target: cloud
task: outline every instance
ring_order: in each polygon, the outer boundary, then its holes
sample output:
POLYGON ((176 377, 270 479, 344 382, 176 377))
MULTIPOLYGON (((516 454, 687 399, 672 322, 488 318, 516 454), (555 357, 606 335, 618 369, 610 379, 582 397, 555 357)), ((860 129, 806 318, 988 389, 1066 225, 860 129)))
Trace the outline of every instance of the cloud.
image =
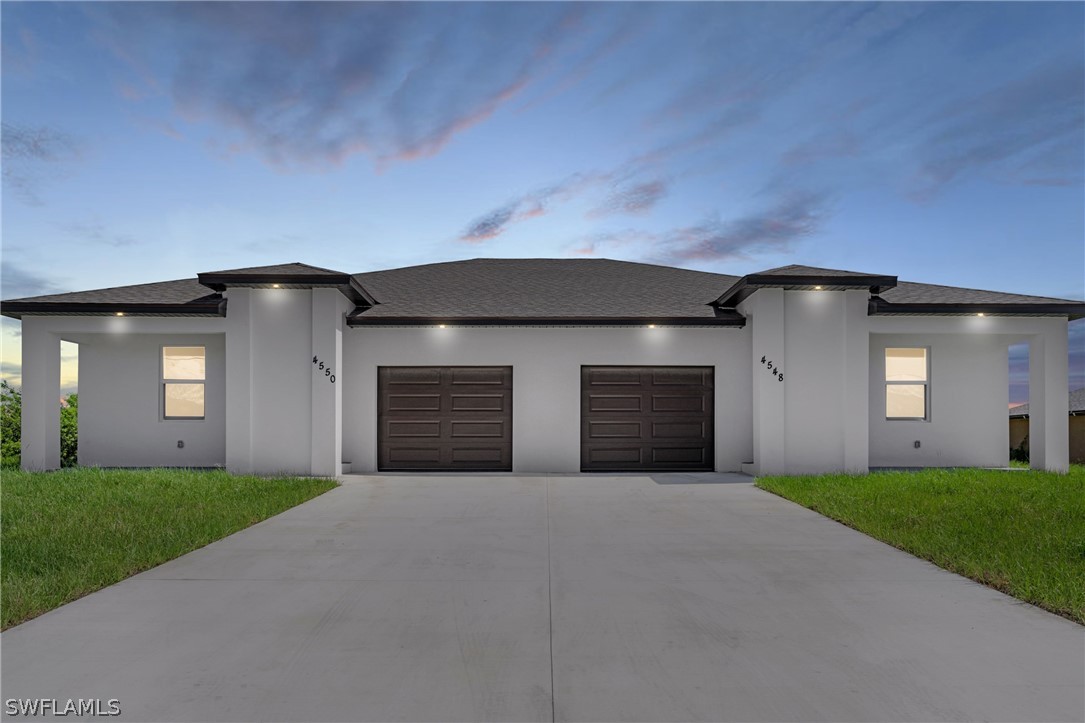
POLYGON ((5 261, 0 264, 0 296, 6 299, 20 298, 34 296, 57 293, 64 291, 45 277, 24 269, 9 262, 5 261))
POLYGON ((620 187, 611 192, 601 204, 588 213, 596 217, 617 214, 643 214, 648 212, 662 199, 667 195, 668 185, 666 181, 660 180, 655 180, 620 187))
POLYGON ((551 211, 553 204, 566 202, 588 190, 610 181, 616 177, 615 173, 590 172, 572 174, 559 182, 521 195, 484 214, 473 221, 458 239, 463 242, 475 244, 495 238, 505 232, 511 224, 545 215, 551 211))
POLYGON ((176 3, 136 7, 121 5, 91 8, 99 20, 98 33, 121 61, 147 75, 141 54, 155 55, 154 39, 170 43, 177 61, 157 70, 165 79, 145 82, 167 88, 179 113, 190 122, 210 121, 233 132, 231 137, 216 138, 218 144, 254 151, 275 166, 317 168, 338 164, 356 154, 366 154, 380 166, 434 155, 458 135, 488 119, 548 72, 548 58, 581 33, 570 20, 582 12, 577 6, 540 4, 398 3, 176 3))
POLYGON ((3 183, 19 198, 30 205, 42 205, 42 200, 39 194, 41 184, 49 179, 63 176, 63 167, 67 162, 78 159, 81 154, 80 146, 72 136, 50 126, 33 126, 5 123, 0 124, 0 145, 3 161, 3 183))
POLYGON ((84 243, 115 248, 124 248, 138 245, 139 241, 130 235, 121 233, 115 233, 107 230, 102 222, 95 220, 87 221, 68 224, 65 228, 67 233, 84 243))
POLYGON ((788 251, 792 243, 813 234, 819 230, 828 212, 825 195, 808 193, 791 193, 768 209, 728 221, 712 216, 696 225, 675 229, 660 235, 655 254, 666 262, 717 261, 749 258, 751 253, 788 251))
POLYGON ((919 197, 926 197, 948 182, 974 169, 990 166, 1036 148, 1056 142, 1069 142, 1079 165, 1085 146, 1085 64, 1079 59, 1062 59, 1043 65, 1020 77, 991 90, 949 105, 929 121, 931 133, 920 145, 921 156, 919 197))

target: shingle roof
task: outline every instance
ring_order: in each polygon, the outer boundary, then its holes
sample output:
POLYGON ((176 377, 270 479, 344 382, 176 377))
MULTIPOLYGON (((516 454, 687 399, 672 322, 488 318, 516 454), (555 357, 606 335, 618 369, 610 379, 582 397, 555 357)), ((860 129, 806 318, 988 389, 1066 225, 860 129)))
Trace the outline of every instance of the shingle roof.
POLYGON ((48 295, 7 300, 2 303, 5 307, 22 303, 69 305, 75 303, 84 304, 183 305, 195 305, 215 303, 222 300, 222 296, 202 285, 195 279, 182 279, 177 280, 48 295))
POLYGON ((476 259, 358 274, 354 276, 380 303, 357 318, 371 320, 405 317, 430 318, 610 318, 637 317, 642 319, 683 317, 710 322, 718 316, 711 304, 721 289, 731 285, 738 277, 669 267, 604 259, 476 259))
POLYGON ((879 274, 852 271, 800 265, 789 265, 762 271, 757 273, 758 276, 820 276, 843 277, 863 277, 878 276, 879 274))
POLYGON ((3 301, 0 313, 17 318, 29 313, 110 313, 117 311, 151 314, 221 314, 225 312, 220 291, 232 286, 336 287, 361 307, 351 315, 351 324, 432 323, 440 318, 511 323, 517 319, 612 323, 670 323, 743 324, 742 317, 732 310, 715 308, 712 303, 726 296, 733 302, 763 287, 801 288, 808 282, 831 288, 869 288, 879 295, 871 298, 871 314, 990 313, 1085 316, 1084 303, 1051 298, 907 282, 858 272, 792 265, 742 277, 607 259, 475 259, 356 274, 352 275, 301 263, 284 264, 202 273, 196 278, 3 301))
POLYGON ((920 283, 900 281, 895 288, 884 291, 880 296, 890 303, 917 303, 966 304, 989 303, 1036 304, 1065 303, 1067 300, 1050 297, 1045 297, 920 283))
MULTIPOLYGON (((1085 387, 1069 392, 1069 412, 1073 414, 1085 413, 1085 387)), ((1009 408, 1009 417, 1024 417, 1029 415, 1029 404, 1024 404, 1009 408)))
POLYGON ((314 275, 343 276, 345 272, 318 267, 298 262, 284 264, 233 269, 210 272, 204 272, 205 275, 250 275, 254 276, 277 275, 293 275, 316 276, 314 275))

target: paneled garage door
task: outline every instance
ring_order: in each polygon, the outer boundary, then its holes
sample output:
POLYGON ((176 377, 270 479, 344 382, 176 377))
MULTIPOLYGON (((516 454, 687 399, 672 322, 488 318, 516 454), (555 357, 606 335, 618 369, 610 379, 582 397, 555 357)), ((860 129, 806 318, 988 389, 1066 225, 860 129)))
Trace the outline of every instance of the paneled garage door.
POLYGON ((581 467, 583 471, 659 471, 670 470, 704 471, 713 469, 713 426, 714 376, 712 367, 641 367, 598 366, 582 368, 581 435, 581 467))
POLYGON ((382 470, 487 470, 510 471, 512 458, 512 367, 381 367, 378 371, 379 410, 378 415, 378 467, 382 470))

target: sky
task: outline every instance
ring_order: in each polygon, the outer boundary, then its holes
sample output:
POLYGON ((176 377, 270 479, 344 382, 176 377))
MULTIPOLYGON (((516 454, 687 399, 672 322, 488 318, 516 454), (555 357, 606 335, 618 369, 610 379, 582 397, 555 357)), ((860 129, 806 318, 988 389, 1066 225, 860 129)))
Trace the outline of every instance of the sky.
MULTIPOLYGON (((196 276, 197 272, 296 261, 352 272, 476 257, 607 257, 740 275, 792 263, 896 275, 905 280, 1077 299, 1085 298, 1085 8, 1081 3, 192 3, 1 3, 3 180, 0 296, 10 298, 196 276)), ((19 323, 5 318, 0 326, 4 378, 19 383, 19 323)), ((1085 386, 1085 325, 1076 321, 1071 328, 1071 387, 1085 386)), ((1027 400, 1027 358, 1016 348, 1011 357, 1011 402, 1027 400)), ((65 347, 65 389, 76 386, 75 350, 65 347)))

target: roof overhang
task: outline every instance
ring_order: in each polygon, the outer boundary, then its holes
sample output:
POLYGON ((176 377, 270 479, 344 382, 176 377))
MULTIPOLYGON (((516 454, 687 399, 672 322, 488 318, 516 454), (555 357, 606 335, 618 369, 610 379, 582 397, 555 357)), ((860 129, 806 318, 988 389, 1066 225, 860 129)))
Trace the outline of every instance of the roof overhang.
POLYGON ((351 274, 318 274, 270 273, 254 274, 250 273, 206 272, 197 275, 199 283, 220 292, 232 287, 264 288, 308 289, 325 287, 336 288, 355 304, 369 306, 375 306, 378 302, 351 274))
POLYGON ((980 314, 987 316, 1065 316, 1070 320, 1085 318, 1085 303, 1079 302, 1007 303, 892 303, 876 296, 869 300, 868 315, 873 316, 905 315, 914 316, 972 316, 980 314))
POLYGON ((771 274, 749 274, 740 279, 726 291, 714 302, 715 306, 730 308, 735 307, 758 290, 764 288, 780 288, 786 290, 836 290, 867 289, 874 295, 897 286, 897 277, 881 275, 793 275, 771 274))
POLYGON ((571 327, 594 326, 635 327, 657 326, 742 328, 747 322, 742 315, 730 310, 716 310, 715 317, 610 317, 606 316, 548 317, 537 316, 527 317, 449 317, 427 316, 379 316, 366 314, 366 310, 357 310, 346 317, 347 324, 352 327, 423 326, 555 326, 571 327))
POLYGON ((53 302, 13 301, 0 303, 0 315, 20 319, 24 316, 137 316, 218 317, 226 316, 226 300, 216 295, 207 299, 179 304, 151 303, 83 303, 73 302, 61 303, 53 302))

